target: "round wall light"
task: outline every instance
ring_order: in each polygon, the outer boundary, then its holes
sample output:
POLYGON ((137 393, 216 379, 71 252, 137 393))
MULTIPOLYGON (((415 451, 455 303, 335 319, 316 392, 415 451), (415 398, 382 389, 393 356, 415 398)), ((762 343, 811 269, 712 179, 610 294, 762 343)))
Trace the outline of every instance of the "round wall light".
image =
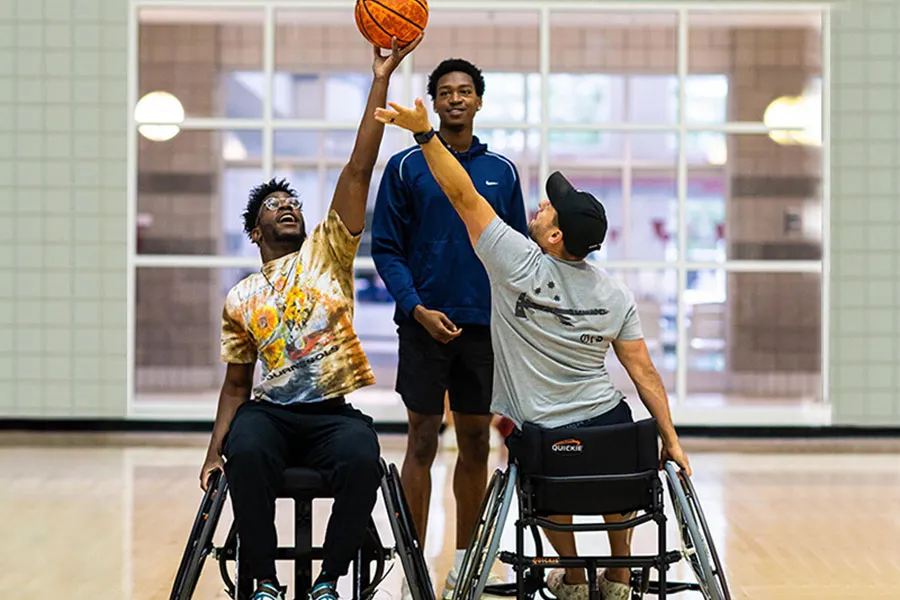
POLYGON ((821 113, 821 90, 809 89, 799 96, 793 97, 784 96, 773 100, 767 108, 764 114, 763 121, 771 130, 769 135, 772 140, 781 145, 822 146, 821 113))
POLYGON ((176 136, 180 131, 179 125, 184 121, 185 113, 181 102, 173 95, 167 92, 159 91, 154 91, 143 96, 135 106, 134 115, 135 120, 140 124, 138 128, 139 133, 149 140, 156 141, 167 141, 176 136))

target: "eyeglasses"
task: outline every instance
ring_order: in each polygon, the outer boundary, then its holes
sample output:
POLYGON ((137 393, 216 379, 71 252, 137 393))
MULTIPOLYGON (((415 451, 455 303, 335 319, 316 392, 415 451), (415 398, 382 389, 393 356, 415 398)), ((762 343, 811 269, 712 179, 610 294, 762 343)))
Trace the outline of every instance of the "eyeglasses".
POLYGON ((287 206, 293 209, 302 209, 302 201, 295 197, 281 197, 273 196, 265 199, 263 202, 263 206, 269 210, 277 210, 285 206, 287 206))

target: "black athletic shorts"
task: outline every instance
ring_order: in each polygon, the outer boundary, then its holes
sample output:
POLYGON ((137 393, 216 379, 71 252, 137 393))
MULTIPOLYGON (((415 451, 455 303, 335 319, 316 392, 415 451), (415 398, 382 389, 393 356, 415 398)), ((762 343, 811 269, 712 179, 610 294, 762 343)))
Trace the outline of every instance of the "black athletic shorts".
POLYGON ((434 340, 424 327, 414 321, 407 321, 398 326, 399 346, 399 359, 396 388, 407 408, 414 413, 425 415, 443 415, 445 392, 449 392, 451 410, 460 413, 486 415, 490 414, 493 372, 493 353, 489 326, 479 325, 461 325, 462 333, 455 339, 445 344, 434 340))

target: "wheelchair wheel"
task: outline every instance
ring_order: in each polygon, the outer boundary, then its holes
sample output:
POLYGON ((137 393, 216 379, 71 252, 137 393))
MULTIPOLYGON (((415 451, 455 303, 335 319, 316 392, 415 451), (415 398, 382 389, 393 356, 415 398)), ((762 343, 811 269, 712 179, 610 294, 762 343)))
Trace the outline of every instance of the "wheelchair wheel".
POLYGON ((493 475, 482 503, 480 515, 459 571, 453 595, 453 600, 475 600, 480 598, 486 587, 490 572, 498 553, 500 540, 516 485, 516 466, 511 464, 506 472, 498 470, 493 475))
POLYGON ((207 490, 203 498, 192 528, 174 583, 170 596, 170 600, 190 600, 195 590, 205 559, 213 551, 213 537, 227 496, 228 486, 222 471, 215 471, 210 476, 207 490))
POLYGON ((684 555, 693 569, 703 596, 707 600, 731 600, 730 594, 722 567, 701 508, 689 476, 680 470, 674 462, 668 460, 664 466, 667 476, 667 484, 679 525, 684 555))
POLYGON ((400 478, 395 465, 391 464, 389 468, 383 460, 381 464, 383 475, 381 484, 383 496, 388 512, 392 530, 403 570, 406 577, 413 600, 435 600, 435 596, 423 551, 418 538, 400 482, 400 478))

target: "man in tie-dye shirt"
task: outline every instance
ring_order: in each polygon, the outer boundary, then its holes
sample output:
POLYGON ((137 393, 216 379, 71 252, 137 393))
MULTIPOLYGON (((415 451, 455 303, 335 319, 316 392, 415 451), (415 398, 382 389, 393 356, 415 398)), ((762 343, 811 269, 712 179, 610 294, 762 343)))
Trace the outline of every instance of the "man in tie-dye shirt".
POLYGON ((385 127, 371 118, 376 107, 385 106, 389 78, 405 56, 419 44, 421 37, 401 50, 396 43, 388 57, 375 48, 374 79, 351 158, 339 177, 327 215, 307 237, 300 199, 287 182, 274 180, 252 189, 244 218, 245 231, 260 250, 263 265, 259 273, 248 276, 228 292, 222 317, 222 357, 227 369, 208 453, 200 474, 203 490, 213 470, 225 468, 241 543, 241 564, 258 584, 252 600, 284 600, 274 569, 277 541, 274 520, 276 495, 283 483, 283 470, 290 465, 308 466, 320 472, 335 498, 323 545, 322 571, 309 592, 309 600, 336 600, 336 581, 346 572, 364 538, 380 481, 378 440, 369 417, 347 404, 344 395, 374 382, 374 377, 353 326, 353 264, 363 230, 369 185, 385 127), (253 386, 255 362, 261 365, 260 382, 253 386))

